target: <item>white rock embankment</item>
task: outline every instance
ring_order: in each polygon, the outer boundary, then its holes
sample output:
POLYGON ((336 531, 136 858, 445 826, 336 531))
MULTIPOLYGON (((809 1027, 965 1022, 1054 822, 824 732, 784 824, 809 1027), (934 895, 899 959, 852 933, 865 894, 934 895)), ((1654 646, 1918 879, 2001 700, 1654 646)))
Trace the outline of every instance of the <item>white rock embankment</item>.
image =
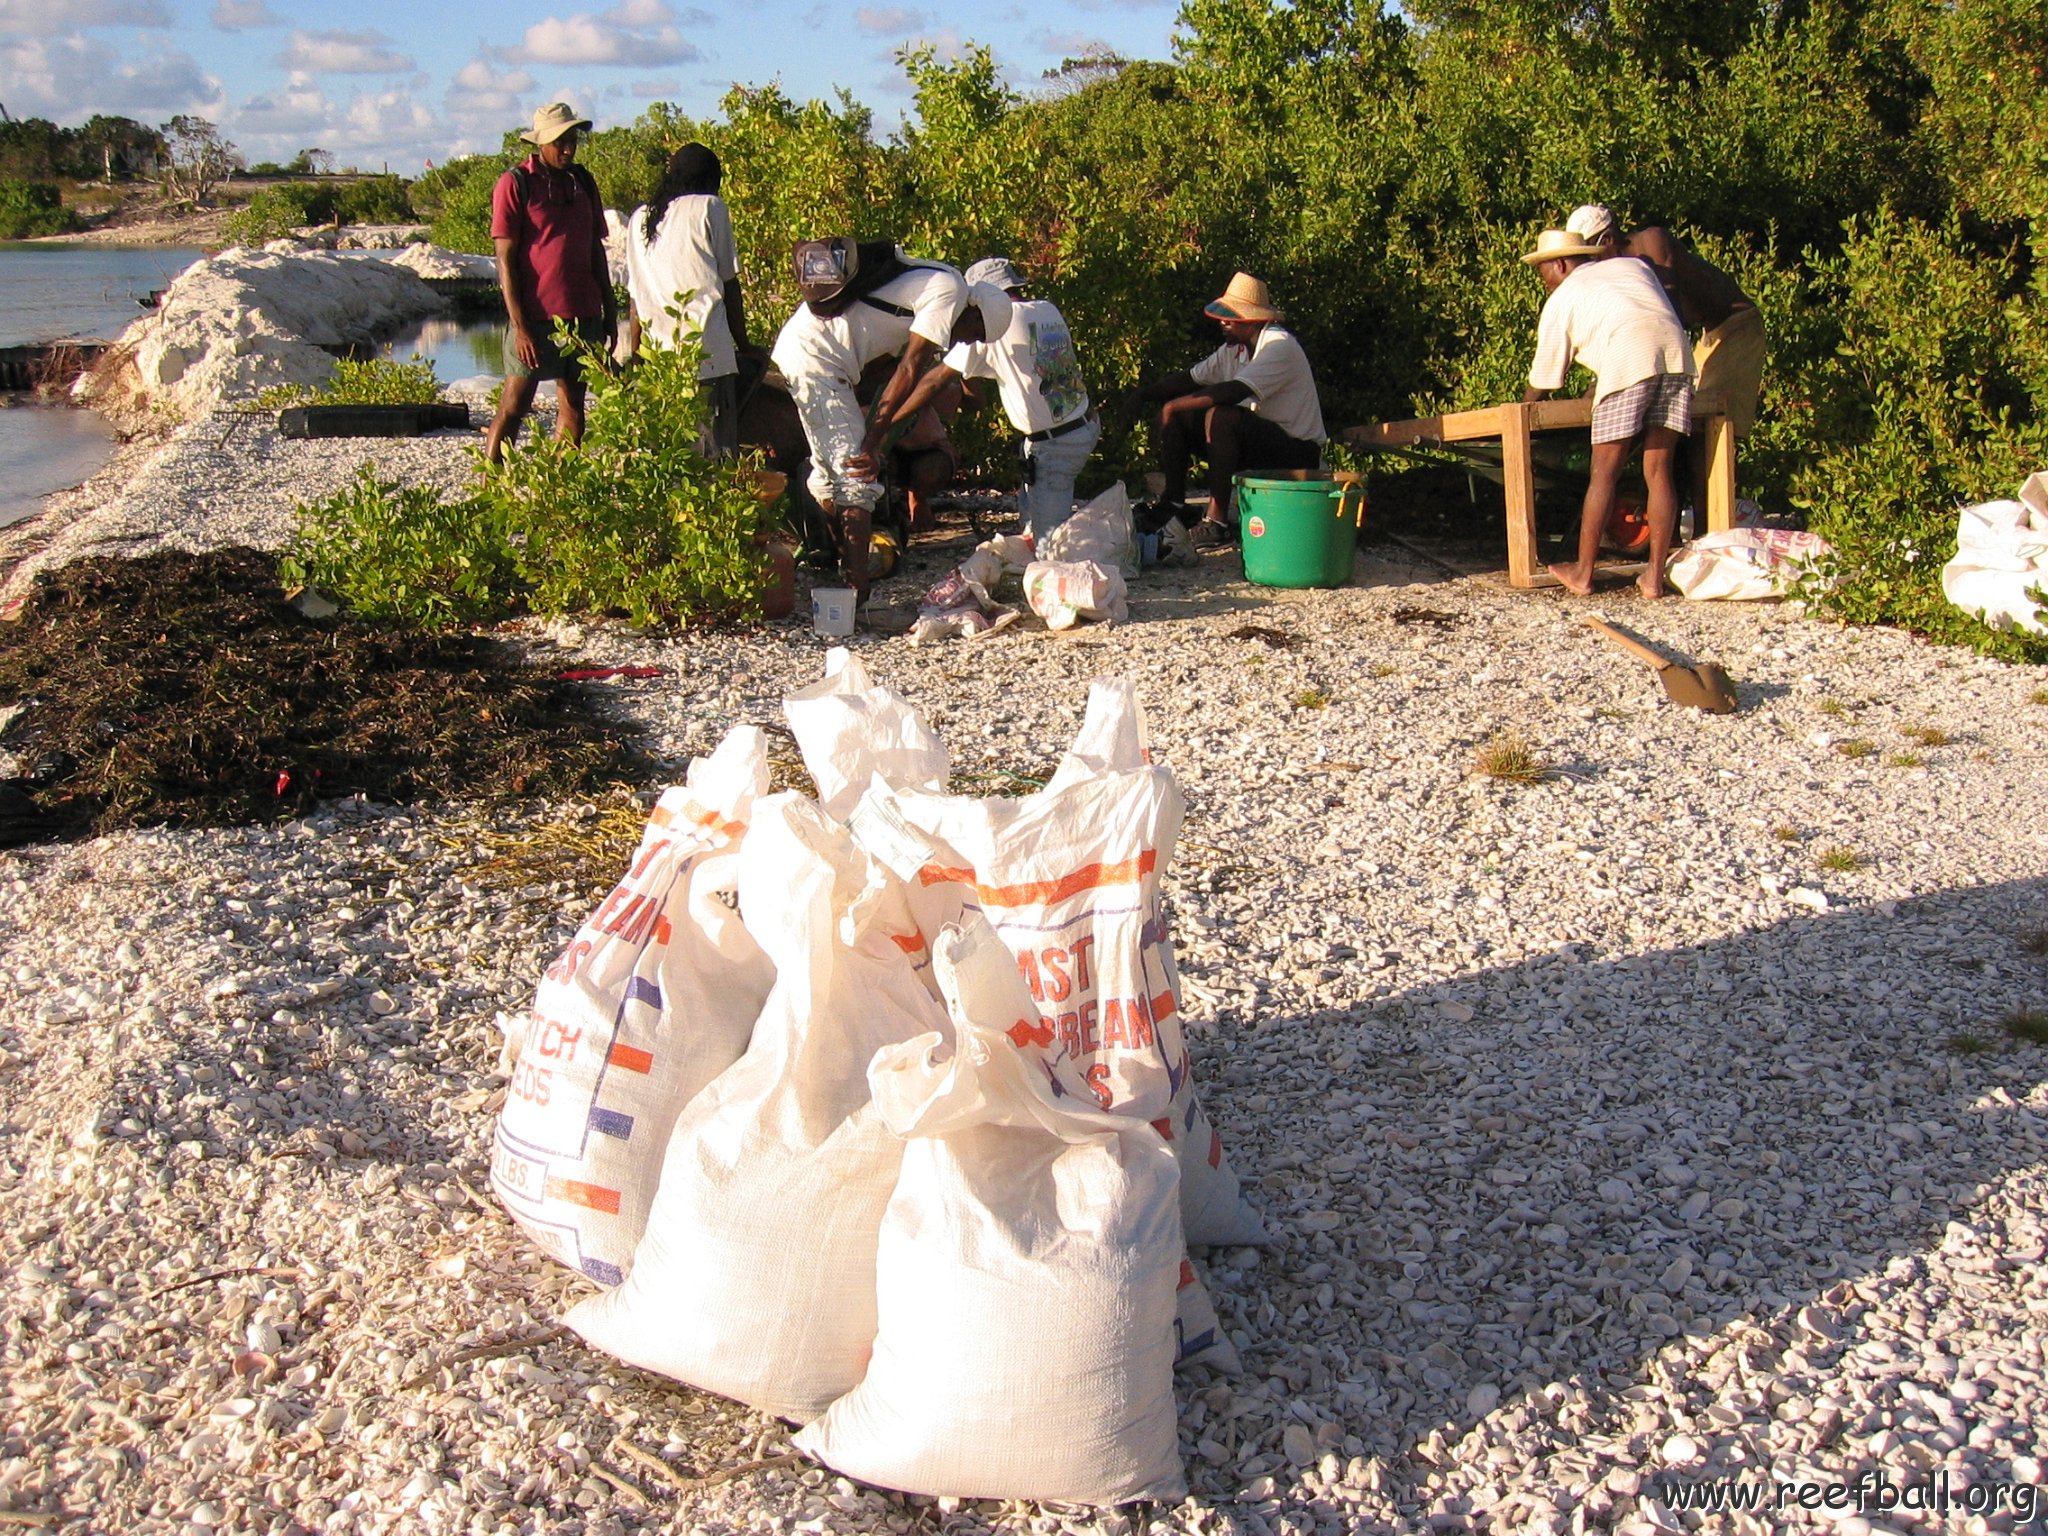
POLYGON ((372 343, 398 325, 443 306, 424 276, 468 275, 467 267, 425 247, 419 255, 342 256, 319 250, 293 252, 234 248, 189 267, 161 296, 154 312, 131 324, 118 341, 128 354, 128 367, 87 387, 94 404, 125 404, 190 419, 276 384, 318 385, 331 375, 334 358, 328 347, 372 343))

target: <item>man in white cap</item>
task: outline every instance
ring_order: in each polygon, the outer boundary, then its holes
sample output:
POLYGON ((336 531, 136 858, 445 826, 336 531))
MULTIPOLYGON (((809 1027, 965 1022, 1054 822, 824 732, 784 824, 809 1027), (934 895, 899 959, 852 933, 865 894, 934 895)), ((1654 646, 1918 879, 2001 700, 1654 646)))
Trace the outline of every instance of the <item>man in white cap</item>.
MULTIPOLYGON (((1630 255, 1647 262, 1657 274, 1687 330, 1699 336, 1694 346, 1697 390, 1723 392, 1729 421, 1738 439, 1748 436, 1757 414, 1766 349, 1765 330, 1759 310, 1731 276, 1698 256, 1664 227, 1646 226, 1623 238, 1611 210, 1602 205, 1590 204, 1575 208, 1564 227, 1600 249, 1605 256, 1630 255)), ((1697 496, 1704 500, 1705 456, 1696 453, 1697 496)))
POLYGON ((1650 541, 1649 564, 1637 582, 1644 597, 1662 597, 1662 573, 1678 515, 1673 455, 1689 424, 1692 390, 1690 348, 1677 314, 1648 265, 1634 261, 1602 261, 1600 247, 1562 229, 1547 229, 1522 261, 1536 268, 1548 292, 1539 321, 1538 345, 1524 399, 1530 403, 1563 386, 1574 361, 1595 374, 1591 472, 1583 504, 1577 560, 1548 567, 1559 583, 1577 595, 1590 595, 1601 538, 1613 509, 1618 478, 1640 440, 1650 541))
POLYGON ((577 358, 563 356, 554 339, 554 321, 564 319, 587 345, 609 352, 616 333, 616 306, 604 246, 607 221, 592 173, 574 162, 580 136, 592 124, 558 101, 535 111, 532 128, 520 134, 536 151, 499 178, 493 193, 492 232, 508 322, 503 358, 506 375, 498 411, 485 436, 485 459, 497 463, 504 443, 515 438, 541 380, 555 380, 560 410, 556 434, 571 443, 582 440, 585 389, 577 358))
POLYGON ((771 357, 789 385, 811 452, 810 487, 837 545, 844 579, 862 603, 866 598, 873 510, 883 495, 876 464, 906 396, 941 349, 1008 329, 1010 301, 1000 289, 984 284, 971 291, 958 270, 945 264, 908 258, 889 241, 863 242, 839 237, 797 242, 792 254, 803 302, 782 327, 771 357), (888 355, 899 361, 870 411, 863 413, 854 391, 867 364, 888 355))
POLYGON ((1189 464, 1196 455, 1207 459, 1210 498, 1206 516, 1192 528, 1199 548, 1227 544, 1233 539, 1232 502, 1235 476, 1241 471, 1318 468, 1326 435, 1313 373, 1301 344, 1283 324, 1284 312, 1272 305, 1266 283, 1240 271, 1203 312, 1220 323, 1226 343, 1188 370, 1136 390, 1136 400, 1163 402, 1154 427, 1166 484, 1161 505, 1187 520, 1184 502, 1189 464))
POLYGON ((896 414, 897 421, 906 421, 957 380, 994 379, 1007 417, 1021 437, 1022 479, 1018 506, 1025 532, 1040 549, 1051 532, 1073 515, 1076 480, 1100 437, 1100 422, 1091 405, 1067 323, 1051 301, 1025 298, 1022 275, 1008 259, 993 256, 968 267, 965 276, 971 292, 985 285, 1003 290, 1012 303, 1008 329, 985 340, 958 343, 922 378, 896 414))

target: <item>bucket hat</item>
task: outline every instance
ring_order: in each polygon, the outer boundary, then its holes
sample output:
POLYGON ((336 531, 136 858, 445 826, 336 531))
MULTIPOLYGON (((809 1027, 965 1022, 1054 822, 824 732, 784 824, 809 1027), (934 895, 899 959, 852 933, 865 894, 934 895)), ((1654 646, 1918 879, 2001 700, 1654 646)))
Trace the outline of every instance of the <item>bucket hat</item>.
POLYGON ((987 283, 1004 290, 1023 287, 1025 281, 1018 269, 1009 259, 1000 257, 988 257, 976 262, 966 269, 964 276, 968 284, 987 283))
POLYGON ((1539 235, 1536 248, 1522 257, 1522 261, 1533 266, 1552 260, 1571 257, 1597 257, 1605 254, 1602 247, 1585 242, 1581 236, 1562 229, 1546 229, 1539 235))
POLYGON ((521 132, 520 137, 527 142, 537 145, 547 145, 571 130, 589 131, 593 126, 590 120, 578 117, 573 108, 561 101, 538 108, 534 114, 532 128, 521 132))
POLYGON ((1265 282, 1240 271, 1233 275, 1223 295, 1205 306, 1204 313, 1214 318, 1253 321, 1275 321, 1284 319, 1284 311, 1271 304, 1268 287, 1265 282))
POLYGON ((1007 333, 1013 317, 1014 309, 1012 302, 1001 287, 986 281, 976 281, 969 285, 969 302, 982 313, 985 338, 988 342, 998 341, 1007 333))
POLYGON ((1588 204, 1576 207, 1563 225, 1566 231, 1588 241, 1597 241, 1616 232, 1615 218, 1610 209, 1603 205, 1588 204))

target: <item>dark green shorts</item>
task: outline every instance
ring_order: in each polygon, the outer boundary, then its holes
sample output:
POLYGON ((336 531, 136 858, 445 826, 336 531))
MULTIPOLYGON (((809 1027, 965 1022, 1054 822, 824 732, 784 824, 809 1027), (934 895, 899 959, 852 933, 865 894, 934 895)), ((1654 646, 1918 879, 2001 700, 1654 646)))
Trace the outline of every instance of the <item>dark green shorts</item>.
MULTIPOLYGON (((535 367, 527 368, 517 357, 513 330, 508 325, 503 341, 502 358, 507 379, 526 378, 542 381, 564 379, 580 380, 581 371, 574 359, 564 357, 555 344, 554 322, 551 317, 547 328, 532 333, 539 359, 535 367)), ((578 318, 569 322, 576 335, 593 347, 603 348, 606 340, 602 318, 578 318)))

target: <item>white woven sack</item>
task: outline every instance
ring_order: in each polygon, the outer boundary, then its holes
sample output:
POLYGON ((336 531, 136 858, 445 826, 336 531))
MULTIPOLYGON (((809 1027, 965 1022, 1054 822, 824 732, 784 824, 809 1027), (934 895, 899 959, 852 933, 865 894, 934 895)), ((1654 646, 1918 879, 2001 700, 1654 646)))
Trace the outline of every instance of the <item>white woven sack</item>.
POLYGON ((1196 1094, 1179 1004, 1179 980, 1159 896, 1159 877, 1170 863, 1186 805, 1170 769, 1150 764, 1142 714, 1129 678, 1097 679, 1076 741, 1042 792, 1019 798, 932 795, 876 785, 852 816, 855 837, 904 881, 926 943, 970 910, 980 910, 1015 956, 1037 1012, 1018 1027, 1070 1059, 1102 1108, 1152 1121, 1181 1159, 1183 1215, 1190 1244, 1253 1244, 1266 1240, 1196 1094))
POLYGON ((824 679, 784 698, 784 713, 817 788, 819 804, 831 815, 844 819, 877 774, 891 784, 943 791, 950 775, 950 759, 945 745, 913 706, 898 694, 874 684, 862 664, 841 646, 828 650, 824 679))
POLYGON ((2027 593, 2048 586, 2048 480, 2040 473, 2029 478, 2019 500, 2001 500, 1960 509, 1957 554, 1942 567, 1941 580, 1945 597, 1955 606, 1977 617, 1993 629, 2044 633, 2043 611, 2027 593))
POLYGON ((691 1105, 674 1128, 652 1212, 625 1285, 573 1308, 565 1320, 590 1343, 634 1365, 740 1400, 763 1411, 806 1422, 859 1381, 875 1334, 875 1239, 900 1163, 902 1143, 874 1113, 864 1069, 878 1049, 944 1026, 944 1016, 905 949, 923 951, 897 883, 857 849, 844 829, 799 795, 775 795, 760 801, 740 858, 740 909, 777 966, 777 978, 746 1054, 691 1105))
POLYGON ((758 727, 733 729, 710 757, 691 763, 685 782, 660 796, 628 872, 544 973, 522 1035, 494 1142, 491 1183, 514 1217, 551 1254, 602 1284, 619 1284, 642 1233, 673 1124, 682 1107, 743 1053, 775 968, 734 910, 739 844, 755 799, 768 787, 766 737, 758 727))
POLYGON ((1047 535, 1044 548, 1036 551, 1038 559, 1059 563, 1091 562, 1117 571, 1128 580, 1141 574, 1135 527, 1127 493, 1120 483, 1110 486, 1074 511, 1070 517, 1047 535))
POLYGON ((1027 604, 1055 631, 1070 628, 1083 619, 1096 619, 1111 623, 1125 622, 1128 617, 1126 580, 1119 569, 1093 561, 1061 561, 1037 560, 1025 569, 1022 585, 1027 604))
POLYGON ((877 1253, 879 1322, 872 1360, 861 1384, 795 1438, 796 1446, 851 1477, 917 1494, 1107 1505, 1184 1496, 1172 1385, 1172 1324, 1182 1253, 1175 1160, 1145 1122, 1096 1111, 1073 1073, 1016 1047, 1005 1025, 1031 1009, 1010 953, 984 924, 974 919, 936 941, 936 970, 953 1019, 956 1047, 936 1032, 877 1054, 869 1074, 880 1115, 908 1140, 877 1253))

